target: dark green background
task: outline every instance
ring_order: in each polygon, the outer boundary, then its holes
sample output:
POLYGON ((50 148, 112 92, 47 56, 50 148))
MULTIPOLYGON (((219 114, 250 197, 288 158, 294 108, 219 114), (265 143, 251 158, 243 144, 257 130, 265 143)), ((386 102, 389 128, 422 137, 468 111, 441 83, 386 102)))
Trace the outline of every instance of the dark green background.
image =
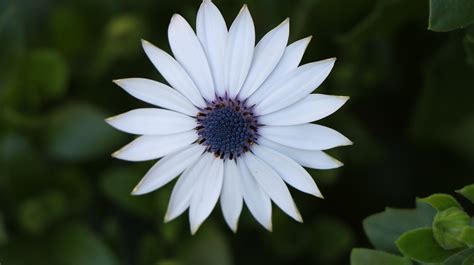
MULTIPOLYGON (((436 192, 450 192, 472 182, 474 169, 474 31, 472 27, 444 33, 428 31, 429 1, 395 0, 295 0, 279 1, 261 0, 247 1, 255 23, 258 38, 290 16, 290 41, 314 35, 303 60, 307 62, 336 56, 338 60, 330 76, 317 92, 351 96, 349 102, 337 113, 322 121, 349 137, 356 144, 330 151, 346 165, 338 170, 311 171, 326 198, 322 200, 291 190, 305 221, 302 225, 295 222, 274 206, 274 233, 267 232, 244 210, 237 235, 225 226, 220 210, 216 209, 196 235, 190 236, 186 215, 166 225, 162 222, 172 185, 148 195, 133 198, 129 192, 152 164, 119 161, 109 157, 111 153, 131 139, 129 135, 115 131, 102 121, 106 117, 147 105, 132 98, 110 81, 117 78, 140 77, 162 80, 141 49, 140 38, 146 39, 168 51, 167 26, 173 13, 181 13, 193 26, 200 1, 116 0, 83 0, 61 1, 35 0, 0 0, 0 262, 5 265, 30 264, 70 265, 157 264, 163 265, 196 264, 216 265, 239 264, 348 264, 351 247, 370 247, 361 227, 361 220, 368 215, 383 210, 384 206, 412 207, 416 196, 421 197, 436 192)), ((243 1, 216 1, 230 26, 243 1)), ((431 26, 445 25, 438 19, 431 26)))

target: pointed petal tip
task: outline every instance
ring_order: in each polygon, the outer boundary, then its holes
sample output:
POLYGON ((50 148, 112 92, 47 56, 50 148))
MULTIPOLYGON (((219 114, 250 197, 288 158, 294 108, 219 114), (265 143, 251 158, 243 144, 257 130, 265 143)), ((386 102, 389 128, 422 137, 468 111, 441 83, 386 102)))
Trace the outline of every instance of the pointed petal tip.
POLYGON ((170 218, 168 211, 165 213, 164 219, 163 217, 163 222, 166 223, 170 222, 172 219, 173 218, 170 218))
POLYGON ((142 195, 145 193, 140 190, 140 185, 141 187, 140 183, 134 187, 131 193, 131 195, 135 196, 142 195))
POLYGON ((191 235, 195 235, 196 233, 199 229, 201 225, 200 223, 199 225, 193 226, 190 227, 191 233, 191 235))
POLYGON ((249 12, 247 4, 243 4, 243 5, 239 12, 238 16, 244 13, 245 12, 249 12))
POLYGON ((232 232, 235 234, 237 233, 238 229, 238 224, 236 223, 234 227, 231 227, 232 232))
POLYGON ((117 150, 119 151, 116 151, 110 155, 114 158, 118 158, 119 160, 120 151, 122 150, 117 150))

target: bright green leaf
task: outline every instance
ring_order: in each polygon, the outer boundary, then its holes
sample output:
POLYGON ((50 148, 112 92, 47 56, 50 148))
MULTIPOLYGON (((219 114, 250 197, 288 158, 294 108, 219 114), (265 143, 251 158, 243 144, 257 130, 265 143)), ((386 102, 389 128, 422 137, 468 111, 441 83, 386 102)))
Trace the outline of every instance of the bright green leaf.
POLYGON ((398 250, 394 242, 406 231, 421 227, 430 227, 434 216, 435 212, 432 208, 426 205, 421 204, 415 209, 398 209, 388 208, 383 212, 375 214, 366 218, 363 222, 364 229, 371 243, 378 249, 390 252, 397 253, 398 250))
POLYGON ((456 191, 457 192, 465 197, 473 203, 474 203, 474 184, 472 184, 467 186, 466 186, 461 189, 456 191))
POLYGON ((453 196, 447 194, 443 194, 439 193, 438 194, 434 194, 424 198, 419 199, 419 201, 430 204, 430 205, 438 211, 442 211, 449 208, 453 207, 457 207, 462 210, 462 207, 453 196))
POLYGON ((433 236, 433 230, 430 228, 420 228, 413 230, 409 231, 400 236, 396 243, 400 251, 406 256, 416 261, 423 263, 440 263, 447 259, 450 256, 457 252, 457 250, 445 250, 438 244, 433 236))
POLYGON ((443 264, 444 265, 470 265, 474 264, 474 248, 470 248, 461 251, 448 258, 443 264))
POLYGON ((409 259, 391 254, 381 251, 374 250, 368 249, 356 248, 352 250, 350 259, 351 261, 351 265, 382 265, 380 264, 387 265, 410 265, 413 263, 409 259))
POLYGON ((474 1, 470 0, 430 0, 430 7, 429 24, 428 29, 435 31, 448 31, 456 29, 465 27, 474 22, 474 1))
POLYGON ((466 226, 468 228, 470 221, 470 216, 463 211, 456 207, 452 207, 442 211, 438 212, 435 217, 433 223, 433 230, 434 236, 437 242, 445 249, 453 249, 463 247, 466 245, 458 238, 466 226))
POLYGON ((463 242, 470 247, 474 247, 474 227, 470 226, 466 227, 465 227, 459 236, 459 239, 463 242))
POLYGON ((121 138, 121 134, 119 133, 104 122, 105 114, 96 108, 86 104, 70 104, 55 110, 52 114, 48 126, 47 143, 47 148, 50 154, 55 158, 61 160, 89 160, 98 156, 105 157, 115 149, 121 138))

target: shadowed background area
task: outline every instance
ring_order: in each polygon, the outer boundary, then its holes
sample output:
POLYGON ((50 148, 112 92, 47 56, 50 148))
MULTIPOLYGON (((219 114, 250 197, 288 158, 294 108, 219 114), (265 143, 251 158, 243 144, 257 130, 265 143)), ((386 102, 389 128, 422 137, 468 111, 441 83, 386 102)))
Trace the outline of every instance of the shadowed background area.
MULTIPOLYGON (((287 0, 283 1, 247 0, 256 27, 257 39, 290 16, 290 42, 314 35, 302 62, 338 57, 332 73, 316 92, 351 96, 350 100, 335 114, 320 122, 342 132, 354 142, 354 146, 337 148, 329 153, 345 163, 344 167, 330 171, 310 170, 324 195, 324 200, 291 190, 304 219, 304 224, 298 224, 274 206, 273 233, 265 231, 244 209, 236 235, 226 227, 220 210, 216 209, 195 236, 191 236, 186 214, 168 224, 162 223, 172 184, 154 193, 137 197, 130 196, 132 188, 154 162, 134 163, 112 159, 110 154, 133 138, 108 127, 103 120, 109 116, 147 105, 131 97, 111 81, 118 78, 141 77, 164 81, 142 51, 140 39, 145 39, 168 51, 167 27, 173 13, 181 13, 193 26, 200 1, 102 0, 55 1, 51 0, 0 0, 0 263, 9 265, 30 264, 88 265, 149 264, 163 265, 300 264, 349 264, 349 254, 352 247, 369 247, 361 225, 363 218, 386 207, 413 207, 415 198, 438 192, 451 192, 473 181, 474 163, 474 71, 474 27, 443 33, 428 31, 429 1, 393 0, 287 0)), ((244 2, 215 0, 229 26, 244 2)))

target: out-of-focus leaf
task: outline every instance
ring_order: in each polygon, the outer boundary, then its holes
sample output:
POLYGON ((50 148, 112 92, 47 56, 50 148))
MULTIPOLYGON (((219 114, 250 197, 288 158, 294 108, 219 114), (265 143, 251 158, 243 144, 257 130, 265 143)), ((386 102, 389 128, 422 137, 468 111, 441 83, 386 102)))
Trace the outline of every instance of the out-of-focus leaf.
POLYGON ((423 263, 440 263, 442 262, 452 255, 458 251, 456 250, 445 250, 438 244, 433 236, 433 230, 430 228, 419 228, 414 230, 409 231, 401 235, 399 239, 396 242, 399 249, 403 254, 416 261, 423 263))
POLYGON ((462 210, 457 207, 452 207, 439 212, 435 216, 433 223, 433 233, 435 238, 439 245, 445 249, 453 249, 458 248, 466 246, 460 238, 459 238, 464 229, 469 226, 470 220, 470 216, 462 210))
POLYGON ((350 259, 351 261, 351 265, 406 265, 410 265, 413 263, 409 259, 391 254, 381 251, 366 249, 356 248, 352 250, 350 259))
POLYGON ((366 218, 363 222, 363 226, 366 234, 375 248, 394 253, 399 252, 394 242, 405 232, 416 228, 425 227, 431 227, 433 216, 434 218, 435 213, 434 209, 426 205, 418 204, 416 209, 398 209, 388 208, 383 212, 372 215, 366 218))
POLYGON ((2 58, 0 61, 0 107, 13 106, 17 107, 19 101, 18 88, 21 75, 20 70, 24 56, 26 52, 26 40, 25 26, 18 13, 18 9, 13 5, 5 4, 3 10, 0 5, 0 58, 2 58))
POLYGON ((22 228, 29 233, 34 234, 40 233, 50 226, 56 221, 65 215, 68 207, 67 202, 63 194, 57 191, 50 191, 38 197, 34 197, 22 203, 19 209, 19 221, 22 228))
POLYGON ((459 239, 463 242, 470 247, 474 247, 474 227, 470 226, 466 226, 468 227, 465 227, 459 236, 459 239))
POLYGON ((118 262, 111 250, 90 230, 88 228, 78 225, 73 225, 59 230, 52 240, 51 242, 53 253, 50 254, 55 257, 56 263, 54 264, 71 265, 82 265, 86 264, 93 265, 117 265, 118 262))
POLYGON ((314 227, 312 233, 313 236, 318 239, 312 244, 312 248, 315 252, 314 253, 317 258, 324 263, 332 264, 341 256, 349 253, 354 244, 354 233, 348 225, 339 219, 328 216, 320 218, 314 223, 314 227))
POLYGON ((5 226, 3 215, 0 212, 0 247, 4 246, 8 241, 8 235, 7 230, 5 226))
POLYGON ((76 103, 63 106, 55 110, 52 114, 49 121, 47 131, 46 146, 48 153, 56 159, 69 161, 90 160, 99 156, 107 156, 117 145, 122 137, 120 133, 113 129, 104 122, 105 114, 95 107, 85 104, 76 103))
POLYGON ((465 37, 463 43, 464 41, 464 46, 466 54, 466 61, 472 66, 470 67, 474 67, 474 33, 467 33, 465 37))
POLYGON ((23 101, 27 100, 36 105, 37 104, 45 100, 56 99, 63 95, 66 92, 69 78, 69 71, 68 66, 60 54, 56 51, 43 49, 44 50, 33 50, 28 56, 24 69, 25 73, 22 79, 24 88, 23 101))
POLYGON ((91 43, 90 34, 87 27, 87 14, 82 13, 78 10, 70 6, 65 5, 55 8, 50 17, 49 25, 53 42, 57 48, 68 55, 76 55, 82 51, 90 47, 91 43))
POLYGON ((456 39, 445 44, 434 57, 433 61, 427 68, 423 90, 418 104, 414 122, 414 131, 419 143, 445 146, 447 149, 456 151, 473 160, 474 160, 474 142, 470 136, 474 133, 474 110, 471 106, 471 98, 474 98, 474 90, 471 88, 474 83, 474 76, 471 69, 464 61, 465 56, 462 45, 456 39), (449 93, 445 93, 447 88, 449 88, 449 93))
POLYGON ((160 240, 155 235, 151 234, 148 234, 141 238, 139 242, 139 247, 138 245, 139 253, 139 262, 135 264, 149 265, 147 264, 156 264, 157 261, 165 254, 162 248, 160 248, 160 240))
POLYGON ((386 38, 391 35, 397 32, 397 29, 418 15, 419 12, 423 10, 424 6, 423 0, 415 2, 408 0, 378 0, 374 6, 373 10, 362 20, 358 23, 347 33, 341 36, 339 40, 347 44, 357 41, 364 40, 371 37, 377 36, 386 38))
POLYGON ((418 199, 421 202, 427 203, 429 204, 438 211, 442 211, 452 207, 458 207, 456 208, 462 209, 462 207, 457 201, 454 197, 448 194, 444 194, 438 193, 439 194, 434 194, 424 198, 418 199))
POLYGON ((468 185, 459 190, 455 191, 462 195, 466 198, 473 203, 474 203, 474 184, 470 184, 472 185, 468 185))
POLYGON ((183 247, 180 251, 179 260, 180 264, 207 265, 232 265, 233 261, 230 247, 226 239, 222 234, 221 231, 208 224, 201 228, 195 236, 187 243, 183 247))
POLYGON ((30 195, 31 192, 41 187, 46 185, 47 174, 45 174, 45 165, 43 160, 38 152, 31 143, 25 136, 11 133, 11 134, 0 135, 0 189, 1 193, 0 197, 7 198, 13 202, 30 195))
POLYGON ((474 22, 474 2, 470 0, 452 0, 448 1, 444 0, 430 0, 430 7, 429 22, 428 29, 435 31, 448 31, 456 29, 465 27, 474 22))
POLYGON ((150 194, 143 196, 134 196, 130 194, 134 186, 136 186, 143 175, 143 172, 130 167, 123 167, 119 168, 114 168, 107 171, 104 174, 101 181, 101 186, 106 196, 112 201, 119 206, 143 217, 153 217, 157 215, 157 208, 154 202, 154 195, 150 194))
POLYGON ((146 34, 146 27, 139 16, 133 15, 123 15, 112 19, 106 26, 106 32, 101 49, 96 59, 93 69, 96 75, 101 73, 113 64, 117 59, 132 58, 140 53, 141 49, 140 41, 146 34))
POLYGON ((470 265, 474 264, 474 248, 470 248, 461 251, 453 255, 444 261, 443 265, 470 265))

